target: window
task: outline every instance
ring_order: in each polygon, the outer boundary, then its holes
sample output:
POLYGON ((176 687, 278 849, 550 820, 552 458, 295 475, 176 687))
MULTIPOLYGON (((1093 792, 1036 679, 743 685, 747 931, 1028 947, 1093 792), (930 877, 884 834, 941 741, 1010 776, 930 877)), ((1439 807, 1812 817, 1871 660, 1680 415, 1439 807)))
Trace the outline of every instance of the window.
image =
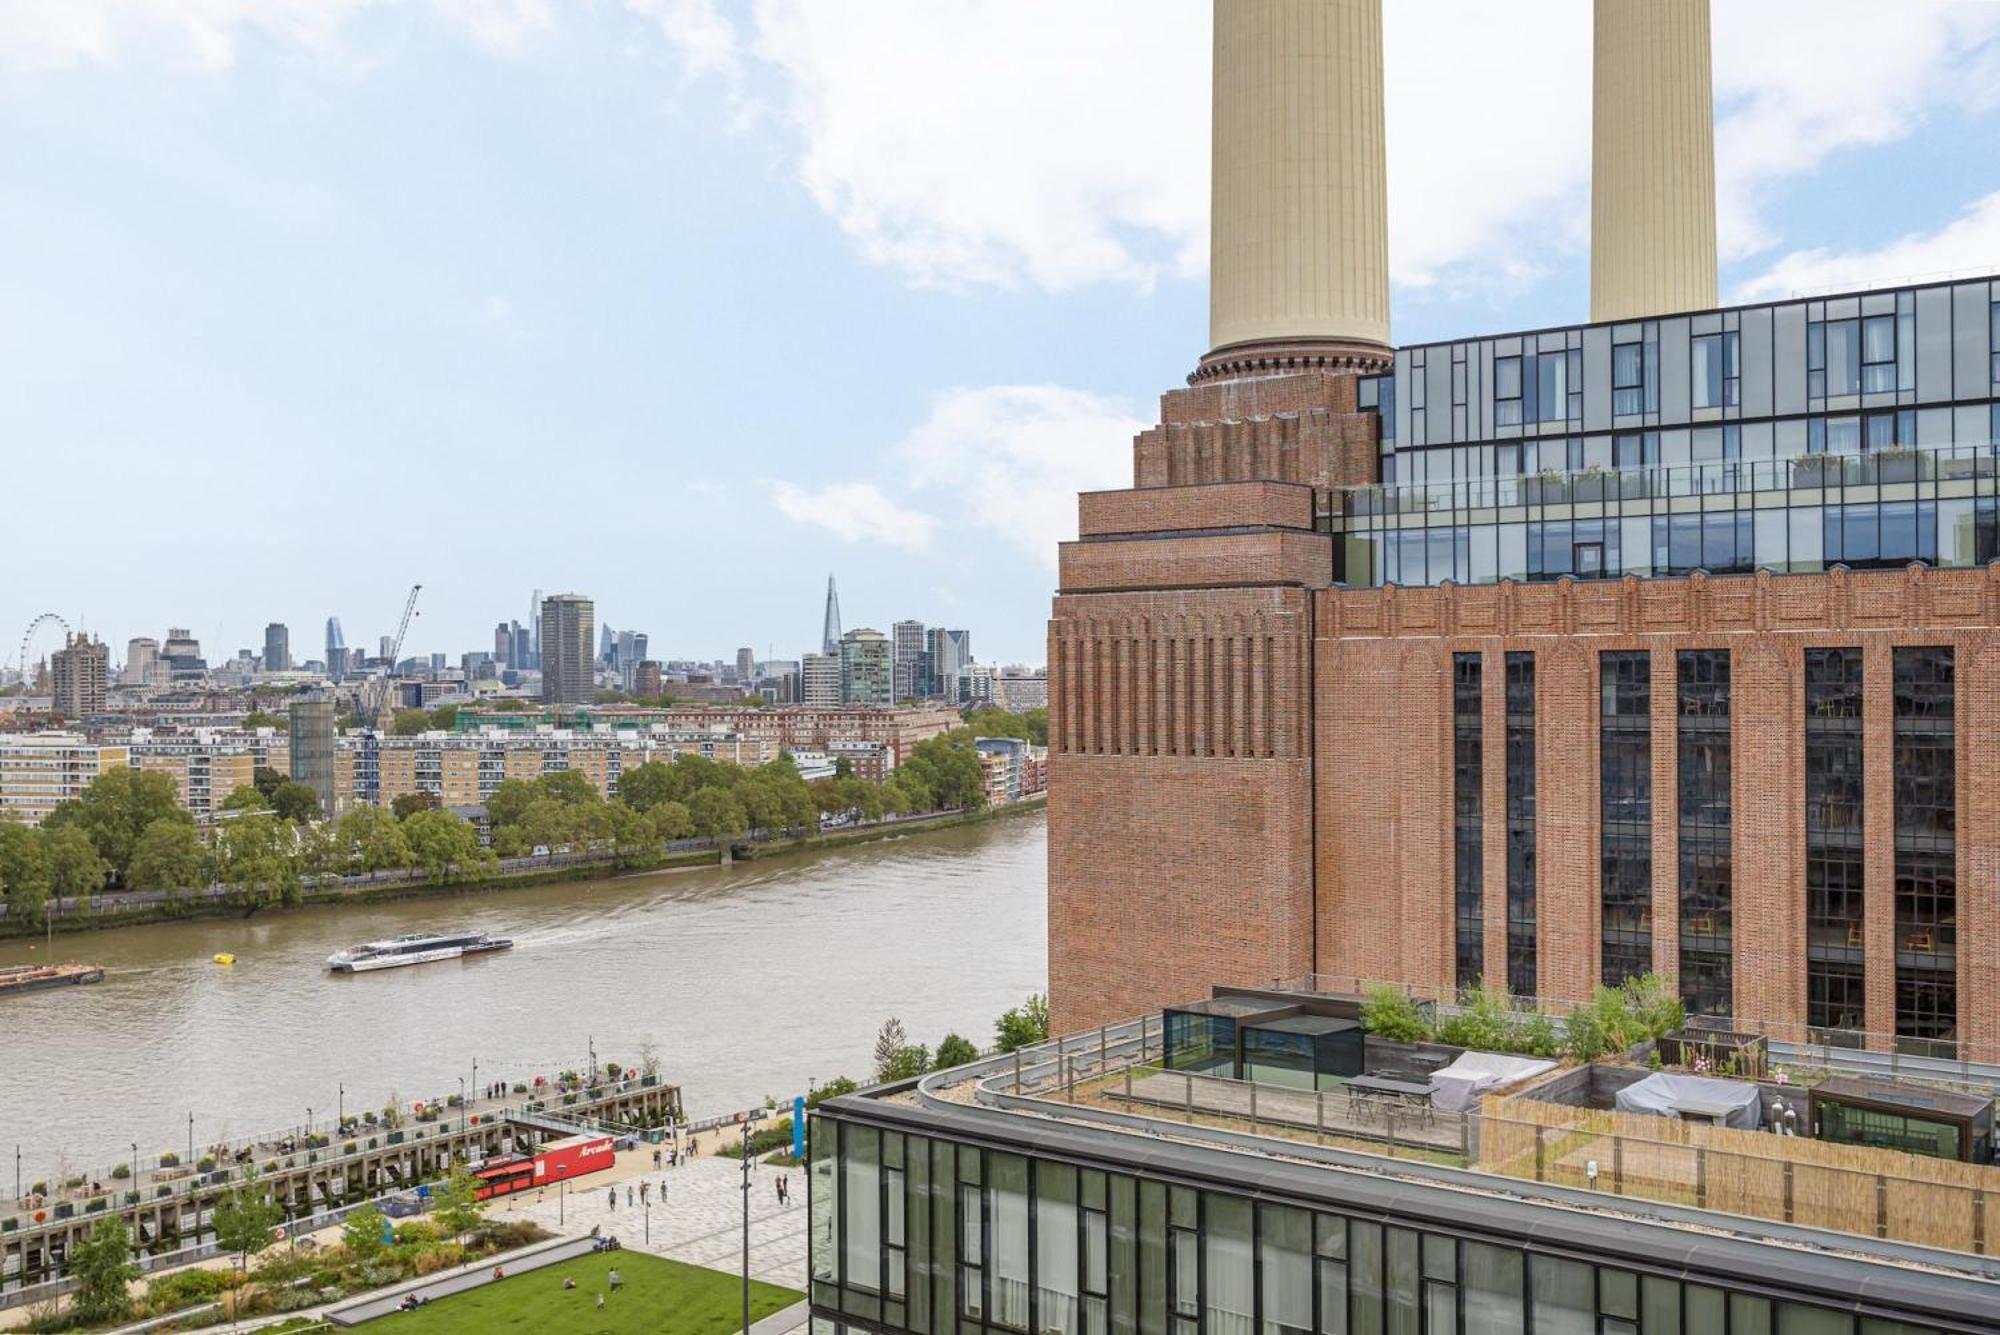
MULTIPOLYGON (((1991 357, 1991 380, 2000 385, 2000 301, 1996 301, 1990 308, 1990 333, 1989 346, 1992 350, 1991 357)), ((2000 408, 1995 408, 1996 417, 2000 417, 2000 408)), ((1996 430, 1996 434, 2000 434, 2000 430, 1996 430)))
POLYGON ((1735 405, 1739 402, 1740 372, 1740 336, 1736 331, 1696 336, 1691 339, 1693 382, 1693 408, 1716 408, 1735 405))
POLYGON ((1651 970, 1651 838, 1650 655, 1644 651, 1606 652, 1600 655, 1601 713, 1600 754, 1601 823, 1601 982, 1612 987, 1651 970))
POLYGON ((1955 664, 1951 647, 1897 647, 1892 654, 1894 701, 1892 768, 1894 823, 1896 1026, 1898 1038, 1945 1044, 1956 1038, 1955 664))
POLYGON ((1034 1235, 1036 1268, 1034 1329, 1044 1335, 1080 1335, 1081 1273, 1081 1233, 1077 1199, 1077 1172, 1072 1166, 1040 1161, 1035 1162, 1036 1190, 1034 1235))
POLYGON ((1613 348, 1612 373, 1614 414, 1638 414, 1645 410, 1643 345, 1638 342, 1614 344, 1613 348))
POLYGON ((1805 798, 1808 1027, 1817 1030, 1856 1031, 1865 1028, 1864 913, 1865 860, 1863 855, 1862 654, 1858 648, 1810 648, 1805 651, 1805 798))
POLYGON ((1808 379, 1808 398, 1859 394, 1861 385, 1861 337, 1858 319, 1809 323, 1807 327, 1808 379))
POLYGON ((1893 315, 1870 316, 1862 322, 1861 390, 1870 393, 1894 391, 1897 387, 1896 350, 1896 321, 1893 315))
POLYGON ((1515 996, 1535 996, 1537 988, 1536 926, 1536 737, 1535 658, 1533 652, 1508 652, 1505 657, 1505 727, 1507 878, 1507 988, 1515 996))
POLYGON ((1523 421, 1522 388, 1522 359, 1518 356, 1497 358, 1495 362, 1495 423, 1499 426, 1520 426, 1523 421))
POLYGON ((1313 1335, 1312 1243, 1313 1216, 1304 1209, 1289 1206, 1260 1204, 1259 1235, 1261 1283, 1262 1335, 1313 1335))
POLYGON ((1454 729, 1454 827, 1457 985, 1462 989, 1476 987, 1483 975, 1483 813, 1482 660, 1478 653, 1461 653, 1453 655, 1454 729))
POLYGON ((1730 735, 1731 665, 1728 650, 1683 650, 1677 654, 1678 698, 1677 739, 1678 763, 1680 982, 1682 999, 1691 1013, 1726 1016, 1732 1013, 1731 739, 1730 735))

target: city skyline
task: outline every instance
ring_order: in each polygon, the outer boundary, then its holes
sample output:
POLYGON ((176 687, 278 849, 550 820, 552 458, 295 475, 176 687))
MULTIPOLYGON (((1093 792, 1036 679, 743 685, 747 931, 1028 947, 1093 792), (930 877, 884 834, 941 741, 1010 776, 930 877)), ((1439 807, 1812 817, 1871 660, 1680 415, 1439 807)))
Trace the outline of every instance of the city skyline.
MULTIPOLYGON (((0 271, 13 297, 0 321, 20 392, 0 408, 0 428, 18 442, 16 494, 61 495, 82 457, 147 499, 147 513, 227 516, 311 494, 279 530, 310 559, 311 598, 298 597, 297 562, 250 561, 194 600, 142 516, 79 550, 55 505, 18 515, 15 575, 0 592, 0 640, 48 609, 121 645, 172 617, 233 654, 278 619, 302 657, 330 614, 359 646, 390 630, 409 583, 427 586, 415 648, 478 647, 532 586, 588 589, 617 625, 647 625, 663 645, 803 649, 817 599, 807 572, 840 569, 851 609, 976 627, 995 662, 1038 660, 1057 539, 1073 533, 1075 491, 1129 485, 1129 442, 1178 375, 1206 303, 1206 5, 1093 6, 1053 45, 1032 15, 964 6, 884 7, 834 26, 806 7, 606 6, 583 12, 399 3, 313 24, 153 2, 103 12, 101 28, 0 20, 0 66, 10 71, 0 165, 38 204, 0 217, 0 271), (964 62, 992 59, 1093 101, 1082 119, 1061 99, 1021 101, 964 62), (553 514, 531 514, 506 481, 537 476, 555 456, 570 479, 553 514), (816 332, 772 344, 770 312, 816 332), (669 547, 672 578, 637 553, 669 547)), ((1991 70, 2000 16, 1990 5, 1913 6, 1892 26, 1775 4, 1715 16, 1723 294, 1732 300, 1989 265, 2000 252, 2000 204, 1980 187, 2000 162, 1991 70)), ((1399 343, 1577 320, 1585 310, 1588 128, 1584 9, 1534 26, 1468 5, 1443 24, 1386 16, 1394 336, 1399 343), (1503 157, 1463 128, 1499 98, 1541 131, 1503 157), (1501 72, 1533 65, 1542 75, 1526 90, 1501 72)))

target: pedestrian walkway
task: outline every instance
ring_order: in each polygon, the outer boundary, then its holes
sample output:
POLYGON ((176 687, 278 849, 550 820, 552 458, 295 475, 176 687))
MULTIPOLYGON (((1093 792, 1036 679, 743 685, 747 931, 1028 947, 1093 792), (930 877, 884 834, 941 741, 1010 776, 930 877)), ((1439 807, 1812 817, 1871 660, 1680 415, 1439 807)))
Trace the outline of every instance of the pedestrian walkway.
MULTIPOLYGON (((741 1166, 734 1158, 698 1156, 677 1168, 652 1169, 650 1146, 618 1154, 615 1167, 572 1182, 566 1193, 548 1187, 492 1201, 488 1217, 501 1220, 529 1219, 554 1232, 572 1234, 595 1227, 618 1238, 623 1246, 676 1260, 735 1273, 742 1265, 742 1217, 741 1166), (639 1206, 636 1191, 641 1178, 651 1183, 650 1208, 639 1206), (616 1209, 608 1204, 608 1190, 617 1185, 616 1209), (668 1196, 663 1207, 657 1196, 663 1179, 668 1196), (633 1189, 633 1204, 627 1205, 627 1187, 633 1189)), ((752 1277, 804 1292, 807 1272, 807 1223, 804 1168, 781 1169, 760 1163, 753 1167, 750 1195, 750 1261, 752 1277), (773 1184, 780 1171, 789 1175, 791 1202, 780 1207, 773 1184)))

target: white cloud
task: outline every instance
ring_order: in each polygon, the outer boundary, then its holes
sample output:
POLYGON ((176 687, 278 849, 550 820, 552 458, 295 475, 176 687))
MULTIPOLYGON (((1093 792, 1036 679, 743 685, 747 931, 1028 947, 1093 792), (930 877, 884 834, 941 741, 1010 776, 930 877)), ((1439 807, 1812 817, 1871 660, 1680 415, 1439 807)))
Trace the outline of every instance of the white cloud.
POLYGON ((2000 191, 1977 200, 1958 217, 1938 230, 1907 234, 1878 249, 1861 251, 1815 248, 1789 253, 1765 273, 1743 285, 1737 297, 1744 301, 1786 297, 1798 293, 1852 290, 1961 275, 1988 274, 2000 267, 2000 191))
POLYGON ((834 483, 811 491, 786 481, 771 485, 771 498, 781 513, 798 522, 821 528, 848 542, 877 542, 915 553, 929 548, 937 522, 930 516, 897 503, 872 483, 834 483))
POLYGON ((1008 385, 950 390, 937 397, 927 418, 904 438, 895 452, 911 481, 924 491, 948 496, 959 521, 989 530, 1045 566, 1053 567, 1058 543, 1076 537, 1076 493, 1132 485, 1132 438, 1151 424, 1120 400, 1053 385, 1008 385))
POLYGON ((715 0, 626 0, 632 10, 654 22, 664 36, 680 55, 690 74, 733 74, 737 72, 740 52, 736 27, 716 9, 715 0))
POLYGON ((0 63, 26 68, 60 68, 133 59, 206 71, 220 70, 233 64, 240 35, 245 29, 310 47, 325 47, 348 17, 375 0, 0 0, 0 63))
POLYGON ((1841 151, 1893 143, 1910 136, 1938 115, 1990 111, 2000 96, 2000 4, 1903 0, 1890 13, 1873 0, 1785 0, 1758 4, 1716 4, 1713 15, 1719 239, 1725 257, 1739 257, 1769 248, 1784 240, 1760 211, 1774 187, 1787 180, 1809 175, 1841 151))
POLYGON ((788 110, 804 140, 798 174, 815 199, 867 256, 924 285, 1035 285, 1055 292, 1111 278, 1145 288, 1164 273, 1198 273, 1205 259, 1207 141, 1207 4, 1134 0, 888 0, 832 5, 806 0, 759 0, 757 50, 786 76, 788 110))
POLYGON ((497 50, 511 50, 521 45, 524 40, 549 26, 551 17, 548 0, 432 0, 444 14, 463 26, 480 42, 497 50))

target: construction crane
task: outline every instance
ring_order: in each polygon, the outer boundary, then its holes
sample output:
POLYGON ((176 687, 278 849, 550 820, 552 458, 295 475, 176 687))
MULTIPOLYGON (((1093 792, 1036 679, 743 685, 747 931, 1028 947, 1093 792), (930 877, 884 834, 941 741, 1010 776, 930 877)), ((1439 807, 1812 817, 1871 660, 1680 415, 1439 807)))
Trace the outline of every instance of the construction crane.
POLYGON ((421 584, 414 584, 409 591, 393 641, 380 675, 371 678, 364 682, 358 697, 359 722, 371 729, 378 728, 388 697, 391 678, 400 659, 401 649, 410 623, 416 611, 421 584))

